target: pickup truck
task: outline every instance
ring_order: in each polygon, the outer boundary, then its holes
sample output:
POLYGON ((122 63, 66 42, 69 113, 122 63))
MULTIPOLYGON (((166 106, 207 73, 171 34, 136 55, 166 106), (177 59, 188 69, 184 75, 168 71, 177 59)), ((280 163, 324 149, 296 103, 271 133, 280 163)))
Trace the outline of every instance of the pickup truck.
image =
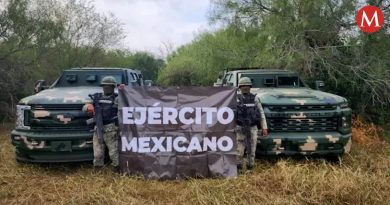
POLYGON ((118 84, 124 84, 130 86, 143 86, 143 76, 139 70, 124 68, 74 68, 63 71, 62 75, 50 86, 46 86, 44 80, 37 81, 34 89, 36 94, 24 98, 20 100, 17 106, 16 121, 16 127, 11 133, 11 140, 16 149, 16 158, 18 162, 62 162, 89 161, 93 160, 93 145, 92 147, 93 125, 88 125, 87 120, 91 118, 88 114, 82 111, 83 105, 90 100, 87 94, 92 94, 98 92, 102 92, 100 85, 100 80, 106 76, 113 76, 116 80, 118 84))
POLYGON ((219 78, 213 86, 233 86, 238 87, 238 82, 241 77, 249 77, 253 85, 251 92, 259 97, 264 110, 269 131, 269 137, 258 139, 257 153, 264 155, 325 155, 333 157, 338 157, 350 151, 352 142, 351 139, 351 109, 349 108, 347 100, 343 97, 321 91, 325 84, 321 81, 316 81, 316 90, 309 88, 303 81, 297 73, 285 70, 265 69, 231 69, 219 74, 219 78))

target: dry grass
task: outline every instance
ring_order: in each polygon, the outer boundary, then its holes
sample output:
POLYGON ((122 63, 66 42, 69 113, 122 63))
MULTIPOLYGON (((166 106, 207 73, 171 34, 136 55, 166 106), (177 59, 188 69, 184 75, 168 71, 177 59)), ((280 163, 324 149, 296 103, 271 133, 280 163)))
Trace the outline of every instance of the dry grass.
POLYGON ((260 160, 253 174, 245 174, 233 180, 213 179, 197 179, 182 181, 167 181, 145 180, 140 178, 121 176, 105 170, 100 174, 92 174, 92 166, 88 164, 54 165, 48 167, 34 164, 20 165, 15 162, 14 151, 9 139, 10 126, 0 131, 0 204, 145 204, 285 204, 390 204, 390 147, 388 143, 377 144, 369 147, 353 146, 352 153, 345 156, 341 162, 336 164, 320 159, 305 160, 281 159, 273 161, 260 160))
POLYGON ((353 129, 352 130, 352 136, 353 142, 364 146, 368 146, 377 145, 381 143, 380 136, 384 134, 384 130, 380 127, 377 126, 372 123, 367 123, 359 116, 355 118, 354 118, 352 122, 353 129))

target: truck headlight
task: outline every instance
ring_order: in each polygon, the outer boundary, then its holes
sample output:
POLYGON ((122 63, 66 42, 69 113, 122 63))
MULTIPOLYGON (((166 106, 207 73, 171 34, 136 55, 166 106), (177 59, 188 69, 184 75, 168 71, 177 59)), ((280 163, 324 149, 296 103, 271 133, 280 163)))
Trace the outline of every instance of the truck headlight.
POLYGON ((342 109, 349 108, 348 102, 344 102, 340 104, 340 108, 342 109))
POLYGON ((29 118, 29 111, 31 110, 31 106, 25 105, 17 105, 16 108, 16 129, 20 129, 29 130, 30 128, 30 126, 28 126, 29 118))
POLYGON ((342 116, 341 119, 341 127, 343 128, 347 128, 351 127, 351 115, 347 115, 349 116, 342 116))

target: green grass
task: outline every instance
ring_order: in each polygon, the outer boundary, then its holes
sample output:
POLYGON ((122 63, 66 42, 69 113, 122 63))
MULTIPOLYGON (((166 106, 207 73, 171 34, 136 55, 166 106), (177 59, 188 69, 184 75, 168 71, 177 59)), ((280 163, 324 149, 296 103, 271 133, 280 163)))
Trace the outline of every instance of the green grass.
POLYGON ((73 164, 45 166, 33 164, 16 164, 15 159, 15 154, 9 138, 10 126, 1 128, 0 133, 0 204, 142 204, 146 203, 161 204, 390 204, 390 143, 383 143, 369 147, 353 146, 352 152, 344 157, 340 163, 332 163, 322 159, 291 159, 287 158, 272 160, 259 160, 253 172, 242 175, 235 179, 230 180, 218 179, 193 179, 181 181, 169 181, 147 180, 141 178, 124 176, 112 173, 108 168, 99 174, 93 173, 91 164, 73 164))

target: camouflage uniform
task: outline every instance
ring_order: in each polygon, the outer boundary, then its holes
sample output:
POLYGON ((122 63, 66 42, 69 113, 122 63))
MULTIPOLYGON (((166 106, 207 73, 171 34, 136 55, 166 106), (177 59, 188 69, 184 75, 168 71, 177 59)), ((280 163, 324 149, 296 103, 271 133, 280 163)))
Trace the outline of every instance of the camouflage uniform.
MULTIPOLYGON (((236 135, 237 143, 237 157, 238 165, 240 166, 243 164, 245 147, 245 138, 246 138, 245 134, 241 131, 242 127, 241 126, 237 126, 237 131, 236 135)), ((251 126, 251 151, 249 159, 249 162, 245 162, 247 163, 247 166, 252 166, 252 168, 255 164, 255 157, 257 142, 257 134, 258 130, 257 126, 251 126)))
MULTIPOLYGON (((250 126, 250 130, 251 138, 250 136, 251 153, 249 153, 249 161, 246 162, 248 168, 252 168, 255 164, 255 156, 257 144, 258 132, 258 124, 255 124, 259 122, 262 130, 267 129, 267 126, 264 111, 259 99, 257 96, 250 93, 247 94, 239 93, 237 99, 239 104, 244 103, 252 104, 253 110, 258 113, 256 116, 253 116, 253 122, 250 126), (253 98, 251 99, 244 99, 246 98, 253 98), (240 102, 245 101, 247 102, 240 102)), ((237 131, 236 135, 237 143, 237 157, 238 167, 241 168, 244 158, 243 159, 245 148, 246 148, 245 144, 245 140, 246 136, 243 132, 242 122, 240 122, 240 115, 237 118, 237 131)), ((243 80, 241 78, 239 86, 246 85, 252 85, 249 78, 249 82, 245 83, 247 79, 243 80)))
POLYGON ((96 133, 97 132, 94 132, 93 139, 94 161, 93 160, 94 166, 104 166, 105 146, 107 146, 109 153, 110 158, 114 167, 119 166, 119 162, 118 143, 118 137, 117 126, 113 123, 110 124, 104 125, 104 136, 103 134, 104 144, 99 142, 98 137, 96 133))

